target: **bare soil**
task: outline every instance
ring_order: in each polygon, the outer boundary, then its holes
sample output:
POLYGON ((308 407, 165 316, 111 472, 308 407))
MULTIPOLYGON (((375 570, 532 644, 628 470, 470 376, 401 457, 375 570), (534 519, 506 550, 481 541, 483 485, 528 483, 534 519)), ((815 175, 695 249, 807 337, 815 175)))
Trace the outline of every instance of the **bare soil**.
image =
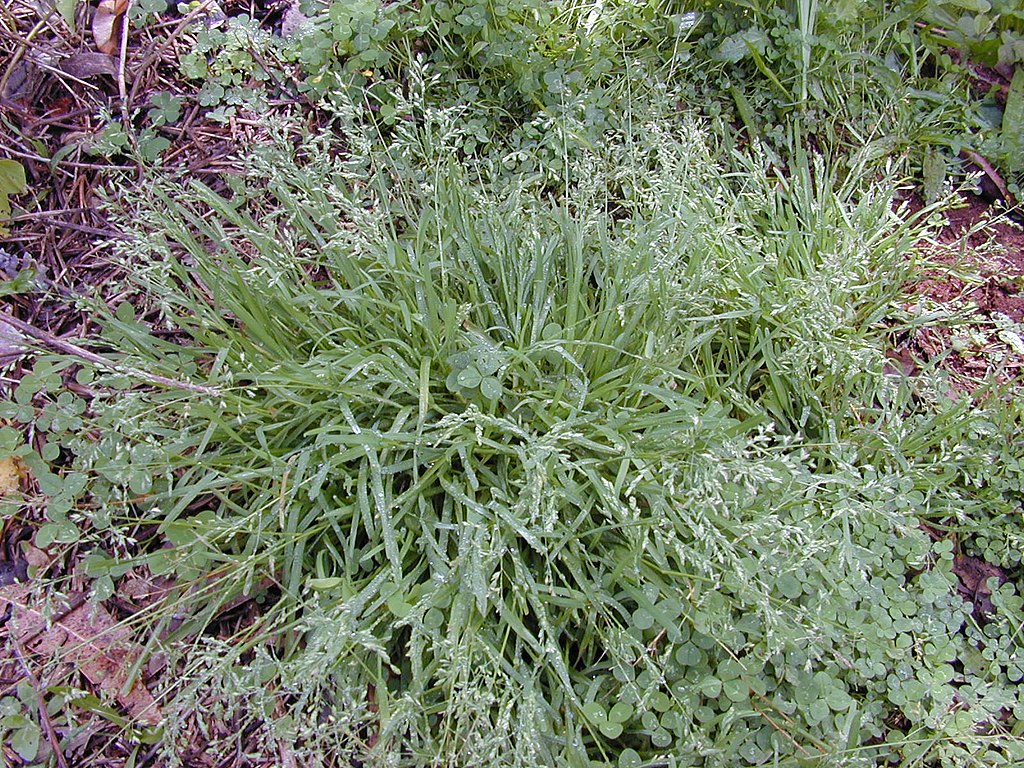
POLYGON ((993 380, 1004 384, 1018 378, 1024 368, 1024 355, 1013 337, 1020 337, 1024 314, 1024 230, 1013 212, 1008 212, 979 195, 966 193, 960 196, 960 205, 944 213, 945 223, 932 241, 920 244, 921 262, 917 279, 909 287, 904 309, 911 315, 930 313, 937 319, 912 332, 895 337, 890 355, 907 374, 915 375, 924 367, 933 366, 947 373, 954 389, 969 393, 993 380))

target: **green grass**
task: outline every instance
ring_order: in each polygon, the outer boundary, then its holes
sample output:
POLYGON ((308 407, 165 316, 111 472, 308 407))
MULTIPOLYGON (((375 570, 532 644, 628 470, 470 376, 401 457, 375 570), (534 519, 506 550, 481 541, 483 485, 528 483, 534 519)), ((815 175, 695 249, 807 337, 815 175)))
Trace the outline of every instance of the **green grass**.
MULTIPOLYGON (((103 331, 84 353, 36 358, 0 410, 0 457, 18 455, 36 482, 21 514, 38 514, 37 547, 76 556, 98 602, 118 592, 128 572, 169 577, 172 593, 130 621, 148 652, 167 654, 167 672, 155 682, 166 717, 161 735, 124 730, 125 740, 161 738, 158 761, 175 766, 201 733, 208 754, 227 759, 242 748, 305 766, 925 766, 1015 765, 1024 761, 1021 632, 1022 405, 1011 386, 951 397, 938 364, 909 381, 885 370, 890 336, 931 321, 901 305, 932 210, 913 215, 895 203, 901 174, 923 162, 928 197, 942 197, 962 142, 1007 153, 1020 134, 1014 87, 997 129, 932 29, 914 23, 950 11, 946 3, 724 3, 697 17, 674 3, 423 2, 324 4, 302 42, 282 43, 246 17, 199 30, 181 71, 203 83, 198 99, 217 121, 271 104, 254 79, 292 82, 318 105, 319 134, 274 115, 240 150, 236 169, 205 185, 148 170, 145 185, 117 197, 129 302, 94 307, 103 331), (990 582, 992 612, 975 611, 959 589, 966 556, 998 565, 1007 583, 990 582), (275 77, 293 59, 305 74, 275 77)), ((38 735, 36 693, 5 696, 0 734, 38 735)), ((993 29, 957 32, 991 55, 997 32, 1012 49, 1015 17, 985 9, 993 29)), ((192 97, 163 93, 141 118, 144 134, 180 117, 192 97)), ((51 689, 50 707, 72 700, 121 727, 90 693, 51 689)))
MULTIPOLYGON (((713 150, 718 138, 705 124, 636 121, 633 132, 566 164, 567 187, 543 197, 527 179, 475 184, 440 152, 415 176, 397 162, 404 146, 333 160, 331 140, 253 146, 228 194, 160 179, 132 203, 123 252, 147 310, 143 323, 128 306, 105 318, 104 337, 112 362, 212 390, 134 386, 121 375, 98 374, 94 434, 69 444, 96 507, 79 520, 112 527, 125 537, 89 558, 92 575, 109 575, 114 559, 176 577, 181 591, 153 619, 187 618, 165 642, 182 673, 167 685, 166 752, 179 750, 195 707, 231 715, 270 743, 287 743, 303 764, 521 766, 661 763, 865 765, 920 758, 960 766, 963 750, 997 756, 1020 747, 994 718, 1003 707, 1021 707, 1014 684, 1016 597, 1007 591, 999 620, 971 631, 970 608, 955 594, 951 546, 928 539, 920 521, 970 528, 971 477, 932 482, 936 445, 987 462, 963 412, 912 400, 910 385, 884 375, 884 323, 907 275, 923 222, 893 211, 889 185, 869 185, 798 153, 786 174, 749 152, 713 150), (232 597, 257 594, 260 617, 226 639, 201 634, 232 597)), ((444 136, 421 136, 419 146, 444 146, 444 136)))

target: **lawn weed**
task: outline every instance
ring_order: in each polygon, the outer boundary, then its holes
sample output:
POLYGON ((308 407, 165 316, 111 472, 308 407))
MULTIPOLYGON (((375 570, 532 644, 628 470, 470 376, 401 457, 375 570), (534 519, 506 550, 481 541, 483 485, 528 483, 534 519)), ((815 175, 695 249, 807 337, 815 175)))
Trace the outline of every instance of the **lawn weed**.
POLYGON ((123 250, 146 303, 105 316, 103 337, 113 362, 193 386, 156 389, 96 371, 93 431, 68 444, 78 470, 91 476, 91 515, 122 536, 90 558, 94 573, 125 561, 175 579, 182 589, 158 618, 187 617, 166 642, 181 674, 170 684, 165 748, 172 761, 195 706, 240 720, 271 750, 285 745, 305 765, 359 759, 382 765, 638 765, 650 760, 704 766, 786 763, 869 765, 893 759, 957 763, 963 751, 995 754, 1019 748, 1002 713, 1017 710, 1019 598, 1010 583, 993 590, 994 614, 979 622, 955 588, 953 540, 930 537, 923 524, 969 530, 989 518, 981 503, 996 493, 1012 508, 1014 481, 936 472, 952 440, 977 469, 989 459, 979 421, 962 422, 963 410, 925 401, 884 372, 884 318, 906 275, 923 218, 900 218, 884 190, 798 153, 785 175, 757 153, 718 148, 706 123, 637 120, 631 133, 590 154, 566 157, 563 189, 540 196, 529 178, 472 184, 444 151, 451 135, 420 136, 415 146, 338 157, 329 137, 252 147, 228 193, 164 179, 134 201, 123 250), (204 635, 202 630, 245 594, 260 598, 259 618, 228 638, 204 635), (399 165, 411 156, 427 161, 415 175, 399 165))

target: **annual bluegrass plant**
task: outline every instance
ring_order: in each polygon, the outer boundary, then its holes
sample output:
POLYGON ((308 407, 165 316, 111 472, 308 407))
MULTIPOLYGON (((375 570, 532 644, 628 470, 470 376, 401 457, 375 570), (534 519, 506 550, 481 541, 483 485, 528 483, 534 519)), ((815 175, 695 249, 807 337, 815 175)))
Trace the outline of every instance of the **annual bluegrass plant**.
MULTIPOLYGON (((98 432, 72 444, 81 471, 93 472, 91 516, 118 532, 133 564, 174 577, 183 588, 162 619, 185 622, 169 642, 182 672, 170 688, 166 748, 173 757, 192 707, 231 715, 274 753, 286 748, 302 764, 516 766, 809 764, 866 766, 889 759, 958 761, 961 752, 1018 750, 1000 713, 1018 705, 1006 651, 1002 667, 957 667, 967 644, 958 632, 971 613, 955 592, 951 549, 930 540, 904 495, 916 469, 895 465, 902 422, 891 406, 903 390, 883 373, 881 320, 904 278, 920 225, 894 215, 889 196, 800 155, 785 173, 749 152, 715 150, 706 125, 650 123, 565 167, 566 186, 545 196, 515 177, 479 184, 437 150, 417 173, 396 173, 398 152, 339 157, 330 137, 252 147, 244 175, 222 189, 158 179, 132 206, 122 251, 147 302, 146 322, 124 307, 103 320, 111 361, 180 383, 159 389, 102 374, 96 384, 119 386, 116 396, 94 400, 98 432), (237 596, 257 595, 260 615, 230 638, 198 636, 237 596), (870 410, 882 445, 861 437, 870 410)), ((124 565, 98 549, 89 562, 96 576, 124 565)), ((1011 637, 1012 589, 998 642, 1011 637)))

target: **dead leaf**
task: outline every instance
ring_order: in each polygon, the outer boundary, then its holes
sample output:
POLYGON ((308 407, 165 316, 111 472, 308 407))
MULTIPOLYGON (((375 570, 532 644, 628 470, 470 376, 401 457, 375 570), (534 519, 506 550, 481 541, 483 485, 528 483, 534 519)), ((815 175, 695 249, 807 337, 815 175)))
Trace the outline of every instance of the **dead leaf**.
POLYGON ((0 95, 11 101, 30 101, 42 78, 39 68, 31 60, 21 59, 10 70, 0 95))
POLYGON ((129 5, 129 0, 101 0, 95 12, 92 22, 92 33, 98 50, 105 54, 116 54, 120 45, 125 15, 129 5))
POLYGON ((21 481, 25 474, 24 466, 17 457, 10 457, 0 460, 0 499, 19 490, 21 481))
POLYGON ((36 547, 29 541, 22 541, 20 545, 24 559, 30 567, 40 568, 49 564, 52 558, 43 550, 36 547))
POLYGON ((135 608, 140 609, 148 607, 169 595, 175 586, 175 581, 171 578, 160 576, 131 575, 124 578, 118 586, 117 596, 127 601, 135 608))
POLYGON ((8 624, 28 651, 44 658, 57 658, 71 664, 101 691, 112 694, 126 711, 139 720, 151 725, 157 724, 162 718, 160 707, 140 679, 131 688, 124 692, 130 669, 141 653, 139 646, 131 642, 129 632, 102 607, 88 602, 83 593, 71 593, 65 597, 73 608, 49 621, 39 607, 31 605, 32 594, 28 585, 15 584, 0 587, 0 616, 12 611, 8 624))
POLYGON ((100 53, 88 51, 80 51, 70 56, 62 62, 60 66, 61 70, 71 76, 81 80, 85 80, 100 75, 116 76, 117 70, 114 57, 106 53, 100 53))
POLYGON ((962 555, 957 555, 954 559, 952 570, 960 582, 959 591, 964 598, 974 604, 976 614, 982 618, 986 618, 995 610, 991 598, 990 579, 995 578, 1000 585, 1010 580, 1005 571, 999 567, 974 557, 962 555))

